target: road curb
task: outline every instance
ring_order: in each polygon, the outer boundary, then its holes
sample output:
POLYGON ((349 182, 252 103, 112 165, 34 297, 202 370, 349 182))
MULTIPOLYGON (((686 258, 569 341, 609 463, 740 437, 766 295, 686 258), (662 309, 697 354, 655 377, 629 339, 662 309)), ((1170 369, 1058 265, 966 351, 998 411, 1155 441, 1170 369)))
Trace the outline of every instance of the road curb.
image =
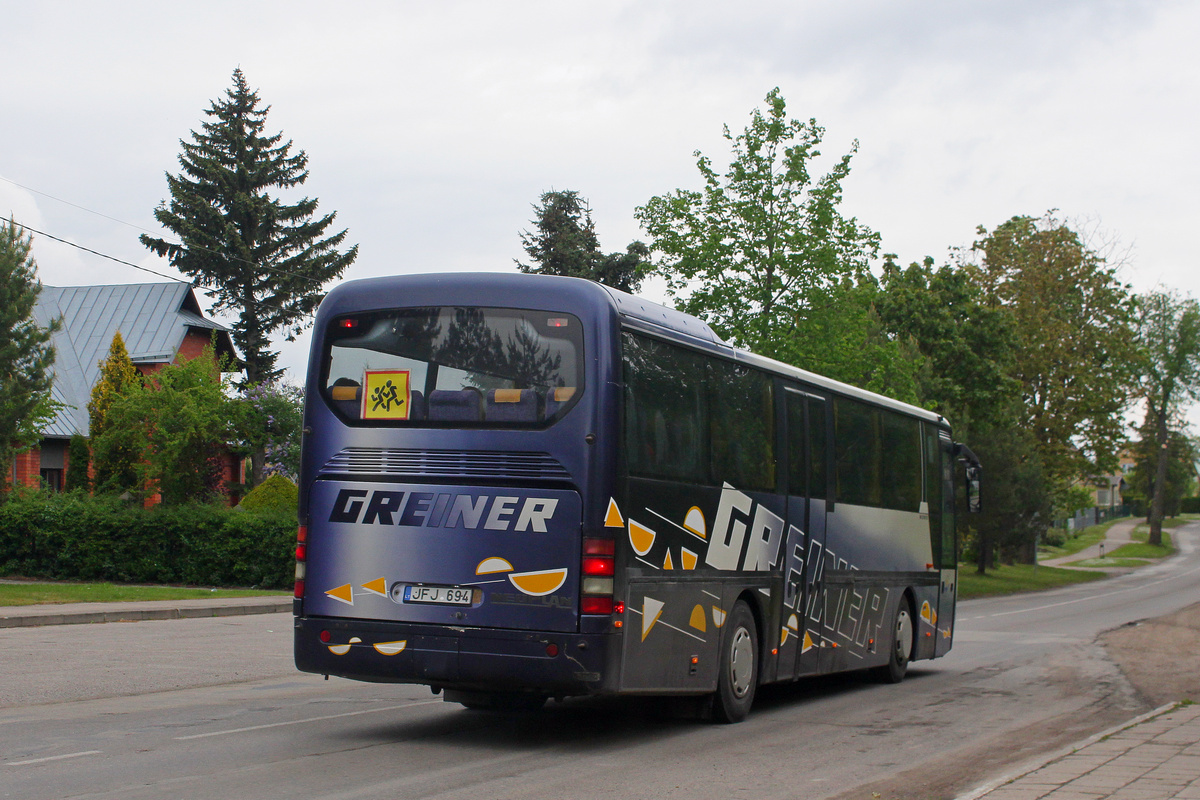
POLYGON ((954 800, 978 800, 1000 787, 1017 780, 1054 762, 1101 740, 1138 725, 1172 710, 1178 706, 1179 702, 1171 702, 1093 735, 1082 741, 1069 745, 1031 762, 1027 762, 1013 772, 988 782, 972 790, 966 794, 956 796, 954 800))
POLYGON ((184 619, 290 612, 292 608, 292 597, 264 599, 256 602, 232 604, 172 605, 148 607, 132 604, 124 608, 106 608, 94 610, 74 610, 58 612, 42 608, 34 612, 24 612, 10 607, 5 613, 0 613, 0 628, 32 627, 40 626, 184 619))

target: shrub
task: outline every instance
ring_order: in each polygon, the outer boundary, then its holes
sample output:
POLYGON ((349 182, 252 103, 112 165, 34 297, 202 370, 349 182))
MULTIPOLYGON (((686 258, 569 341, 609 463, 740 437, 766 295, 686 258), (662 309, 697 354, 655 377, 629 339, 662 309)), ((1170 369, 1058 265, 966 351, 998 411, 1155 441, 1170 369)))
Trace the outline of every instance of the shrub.
POLYGON ((261 511, 268 510, 282 512, 291 512, 294 516, 298 505, 298 488, 292 481, 282 475, 277 474, 269 477, 245 495, 238 507, 244 510, 253 511, 261 511))
POLYGON ((1066 533, 1061 529, 1049 528, 1042 538, 1042 545, 1052 547, 1061 547, 1066 542, 1066 533))
POLYGON ((285 588, 292 584, 294 563, 295 511, 235 511, 219 505, 196 504, 146 509, 109 497, 21 489, 0 506, 0 574, 17 574, 29 577, 147 583, 183 583, 207 585, 285 588))

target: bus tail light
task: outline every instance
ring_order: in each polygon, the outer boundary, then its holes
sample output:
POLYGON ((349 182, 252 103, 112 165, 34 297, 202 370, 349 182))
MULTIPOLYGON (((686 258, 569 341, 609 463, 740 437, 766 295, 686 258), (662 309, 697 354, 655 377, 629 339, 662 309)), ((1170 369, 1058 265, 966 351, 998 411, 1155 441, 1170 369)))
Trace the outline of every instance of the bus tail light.
POLYGON ((294 591, 294 598, 304 598, 304 583, 306 575, 307 541, 307 525, 299 525, 297 532, 296 561, 294 591))
POLYGON ((612 596, 585 596, 581 598, 581 613, 585 614, 602 615, 612 614, 614 605, 612 596))
POLYGON ((601 556, 592 556, 584 555, 582 562, 582 573, 586 576, 614 576, 614 560, 611 556, 607 557, 601 556))
POLYGON ((581 567, 582 576, 580 612, 584 614, 603 615, 613 614, 614 605, 613 599, 615 566, 615 543, 614 539, 584 538, 582 544, 581 567))

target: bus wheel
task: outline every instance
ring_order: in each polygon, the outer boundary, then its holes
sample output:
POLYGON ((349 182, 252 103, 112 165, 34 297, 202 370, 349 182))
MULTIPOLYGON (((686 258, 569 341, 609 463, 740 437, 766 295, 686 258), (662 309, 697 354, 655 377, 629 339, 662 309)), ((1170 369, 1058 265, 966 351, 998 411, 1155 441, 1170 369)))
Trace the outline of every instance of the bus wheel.
POLYGON ((876 668, 875 674, 882 682, 894 684, 901 682, 904 678, 913 648, 915 633, 907 598, 903 598, 897 609, 893 626, 893 635, 888 663, 881 667, 876 668))
POLYGON ((735 723, 744 720, 749 712, 756 692, 758 665, 758 636, 754 617, 747 604, 740 599, 735 605, 724 626, 726 633, 722 646, 717 689, 713 704, 713 717, 723 723, 735 723))

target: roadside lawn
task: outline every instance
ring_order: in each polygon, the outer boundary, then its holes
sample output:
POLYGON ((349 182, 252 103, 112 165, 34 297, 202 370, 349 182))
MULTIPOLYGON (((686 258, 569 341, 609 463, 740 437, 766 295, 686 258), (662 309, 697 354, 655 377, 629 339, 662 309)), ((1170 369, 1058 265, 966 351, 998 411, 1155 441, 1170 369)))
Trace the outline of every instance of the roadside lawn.
POLYGON ((1116 523, 1129 518, 1125 517, 1108 521, 1102 524, 1085 528, 1069 538, 1060 546, 1051 546, 1043 545, 1038 548, 1038 556, 1039 560, 1069 556, 1081 551, 1105 539, 1108 529, 1116 523))
POLYGON ((273 595, 286 595, 289 593, 269 590, 231 589, 213 589, 188 587, 126 585, 107 583, 78 583, 32 582, 11 580, 0 582, 0 606, 20 606, 24 605, 98 602, 113 602, 215 598, 226 598, 273 595))
POLYGON ((965 599, 1046 590, 1061 586, 1097 580, 1105 577, 1105 573, 1020 564, 1012 565, 1001 565, 983 575, 977 574, 975 564, 959 564, 958 583, 958 599, 965 599))

